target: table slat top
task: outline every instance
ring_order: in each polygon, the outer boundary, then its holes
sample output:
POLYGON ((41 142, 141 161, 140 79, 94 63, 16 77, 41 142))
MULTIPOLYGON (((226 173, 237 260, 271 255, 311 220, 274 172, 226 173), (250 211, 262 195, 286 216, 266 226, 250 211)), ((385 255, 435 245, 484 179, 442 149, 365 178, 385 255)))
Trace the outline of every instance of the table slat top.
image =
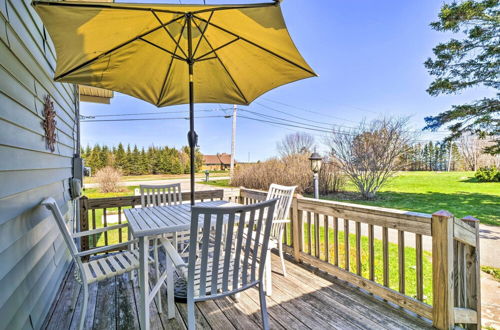
MULTIPOLYGON (((124 214, 128 221, 130 229, 134 237, 152 236, 175 232, 190 231, 191 215, 191 204, 180 204, 171 206, 160 206, 140 208, 133 208, 124 210, 124 214)), ((220 206, 234 206, 241 205, 227 201, 220 200, 216 201, 198 202, 195 206, 219 207, 220 206)))

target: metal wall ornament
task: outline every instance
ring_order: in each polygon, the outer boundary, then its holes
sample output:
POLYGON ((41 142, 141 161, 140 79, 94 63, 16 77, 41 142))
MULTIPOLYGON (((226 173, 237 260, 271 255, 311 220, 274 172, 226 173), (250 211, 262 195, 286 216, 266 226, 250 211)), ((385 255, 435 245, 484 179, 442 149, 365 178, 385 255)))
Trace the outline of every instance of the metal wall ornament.
POLYGON ((45 133, 46 148, 53 152, 55 151, 56 135, 56 123, 55 116, 56 118, 56 113, 54 109, 54 105, 50 95, 46 95, 44 99, 44 108, 43 113, 44 117, 42 125, 44 129, 45 133))

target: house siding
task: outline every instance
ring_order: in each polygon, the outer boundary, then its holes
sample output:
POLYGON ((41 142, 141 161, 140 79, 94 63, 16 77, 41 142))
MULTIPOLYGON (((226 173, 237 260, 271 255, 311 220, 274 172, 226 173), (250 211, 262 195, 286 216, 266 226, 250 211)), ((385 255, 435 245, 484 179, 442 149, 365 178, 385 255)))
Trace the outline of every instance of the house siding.
POLYGON ((68 219, 74 210, 69 195, 69 179, 72 175, 72 157, 76 149, 76 132, 75 113, 79 102, 75 85, 56 83, 52 81, 55 65, 55 51, 40 19, 31 6, 31 0, 0 0, 0 329, 40 329, 70 262, 70 256, 58 231, 55 221, 47 210, 38 206, 41 200, 49 196, 54 197, 68 219), (50 152, 45 145, 42 123, 44 98, 47 94, 51 96, 57 116, 56 141, 56 152, 50 152))

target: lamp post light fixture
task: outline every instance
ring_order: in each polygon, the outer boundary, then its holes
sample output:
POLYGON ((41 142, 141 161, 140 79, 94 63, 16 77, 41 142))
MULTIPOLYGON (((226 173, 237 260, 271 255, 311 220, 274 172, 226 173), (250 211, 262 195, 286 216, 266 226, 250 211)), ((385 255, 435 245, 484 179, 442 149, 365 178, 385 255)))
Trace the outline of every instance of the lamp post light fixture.
POLYGON ((315 151, 310 155, 309 159, 311 162, 311 168, 314 174, 313 173, 314 193, 314 198, 319 199, 319 189, 318 174, 320 170, 322 163, 322 157, 315 151))

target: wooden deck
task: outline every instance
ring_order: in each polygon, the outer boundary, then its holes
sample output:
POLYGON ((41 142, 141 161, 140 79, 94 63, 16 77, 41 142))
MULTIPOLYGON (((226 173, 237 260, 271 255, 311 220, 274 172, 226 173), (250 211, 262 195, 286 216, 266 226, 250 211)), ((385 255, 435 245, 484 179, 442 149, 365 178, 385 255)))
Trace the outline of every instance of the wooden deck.
MULTIPOLYGON (((276 329, 416 329, 431 328, 429 321, 411 315, 355 288, 345 282, 334 279, 330 281, 314 274, 294 263, 287 262, 288 277, 282 277, 279 268, 279 258, 273 254, 273 295, 267 299, 271 328, 276 329)), ((85 329, 139 329, 137 308, 139 301, 139 291, 135 283, 131 282, 128 274, 90 285, 90 296, 85 329)), ((197 304, 198 329, 255 329, 261 327, 260 312, 258 301, 258 293, 255 288, 242 293, 238 303, 229 298, 197 304)), ((65 278, 57 297, 44 323, 44 329, 75 329, 79 319, 81 302, 80 285, 74 280, 72 268, 65 278)), ((185 329, 184 318, 186 314, 186 305, 177 303, 177 319, 167 320, 166 313, 159 313, 154 302, 151 306, 151 329, 185 329)), ((165 288, 163 290, 163 303, 166 307, 165 288)))

